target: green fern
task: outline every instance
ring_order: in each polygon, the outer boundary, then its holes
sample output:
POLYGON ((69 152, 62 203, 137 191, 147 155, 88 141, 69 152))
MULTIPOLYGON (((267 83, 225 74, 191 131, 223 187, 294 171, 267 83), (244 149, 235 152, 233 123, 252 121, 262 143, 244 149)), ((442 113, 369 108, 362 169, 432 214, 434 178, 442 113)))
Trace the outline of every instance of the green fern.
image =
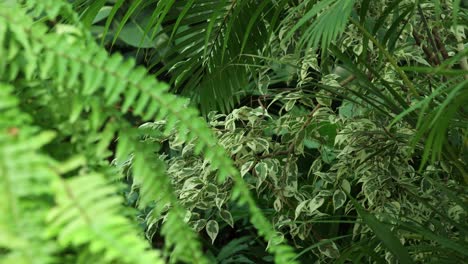
POLYGON ((50 208, 50 204, 38 198, 43 196, 49 197, 54 194, 49 187, 50 183, 54 176, 54 172, 51 168, 53 161, 39 153, 39 149, 50 141, 54 134, 50 132, 41 133, 35 128, 30 126, 31 119, 17 108, 19 100, 13 95, 14 87, 0 82, 0 197, 0 247, 2 251, 0 258, 0 263, 48 263, 53 261, 57 245, 52 241, 46 240, 40 233, 46 224, 44 220, 45 213, 50 208))
MULTIPOLYGON (((138 161, 134 170, 136 182, 143 186, 143 204, 150 199, 160 199, 173 203, 173 208, 163 231, 170 247, 174 245, 174 258, 187 260, 191 255, 198 262, 205 262, 200 247, 191 230, 185 227, 183 220, 185 213, 177 204, 172 193, 166 192, 155 195, 150 190, 164 189, 170 190, 169 181, 149 175, 149 170, 144 168, 143 156, 145 151, 136 144, 133 129, 122 115, 133 107, 133 114, 140 116, 143 120, 158 119, 167 119, 167 130, 177 127, 178 131, 190 131, 186 134, 181 133, 180 138, 187 140, 197 138, 196 153, 203 153, 213 169, 218 171, 221 182, 232 176, 235 182, 235 196, 241 204, 248 204, 252 217, 252 222, 267 240, 272 240, 276 235, 274 229, 259 210, 242 179, 223 149, 217 145, 215 138, 195 109, 185 107, 186 101, 168 93, 168 86, 147 75, 143 67, 135 68, 133 60, 124 61, 121 55, 110 56, 79 30, 63 30, 62 24, 57 25, 54 32, 50 32, 42 23, 33 21, 17 5, 1 4, 0 13, 0 50, 6 59, 0 62, 0 76, 2 80, 22 84, 25 91, 34 81, 58 90, 61 99, 71 103, 68 109, 68 117, 56 124, 47 124, 58 131, 69 124, 77 124, 89 115, 81 144, 75 146, 85 150, 92 160, 102 160, 108 157, 107 148, 115 134, 119 134, 117 160, 133 152, 138 161), (120 105, 120 113, 115 110, 116 103, 120 105)), ((85 171, 95 168, 105 172, 105 177, 89 172, 66 180, 56 176, 54 182, 57 206, 48 215, 53 224, 48 234, 58 236, 58 242, 63 247, 70 245, 76 246, 88 244, 91 252, 104 251, 104 260, 109 262, 117 258, 132 263, 148 263, 149 259, 158 262, 157 255, 147 252, 145 243, 135 237, 135 233, 126 235, 121 239, 116 239, 131 230, 125 218, 119 216, 117 204, 121 202, 115 194, 115 190, 105 178, 114 178, 102 163, 88 165, 85 171)), ((294 255, 288 246, 274 245, 270 247, 280 262, 291 260, 294 255)), ((63 9, 57 8, 47 15, 52 19, 63 9)), ((58 0, 53 2, 58 6, 68 6, 58 0)))
POLYGON ((121 197, 116 195, 116 189, 105 180, 103 176, 96 174, 88 174, 65 180, 59 177, 53 182, 56 195, 57 206, 50 211, 48 218, 51 224, 47 229, 49 236, 56 236, 58 241, 63 247, 70 246, 78 247, 84 244, 88 244, 91 252, 96 253, 105 252, 102 261, 109 263, 117 260, 127 263, 164 263, 155 251, 149 251, 148 246, 137 236, 133 227, 119 210, 123 202, 121 197))
MULTIPOLYGON (((63 83, 72 92, 77 93, 75 84, 76 84, 80 81, 79 78, 83 79, 84 87, 79 87, 85 95, 89 95, 101 85, 94 80, 102 81, 102 75, 100 70, 97 74, 101 77, 94 75, 97 65, 85 65, 89 67, 84 67, 83 72, 78 72, 81 70, 79 65, 80 59, 84 59, 85 64, 93 55, 93 53, 88 53, 88 57, 78 57, 83 54, 81 45, 72 46, 68 46, 67 41, 60 36, 55 35, 43 36, 44 29, 37 25, 37 27, 30 31, 26 28, 9 28, 14 32, 18 33, 18 37, 21 38, 21 43, 25 49, 25 53, 31 57, 27 58, 31 60, 30 68, 25 69, 25 75, 30 79, 39 77, 47 80, 51 76, 57 76, 57 81, 63 83), (37 58, 41 57, 40 51, 44 52, 45 64, 37 64, 37 58), (67 48, 72 50, 72 54, 77 55, 74 57, 68 57, 64 52, 67 48), (33 38, 37 37, 36 42, 32 43, 28 43, 25 39, 29 37, 33 38), (65 71, 69 70, 71 74, 66 77, 68 78, 65 82, 65 71), (35 76, 33 72, 37 70, 40 72, 39 76, 35 76), (33 36, 26 36, 27 33, 38 34, 33 36), (58 68, 53 68, 52 65, 57 62, 58 68), (57 50, 56 48, 61 48, 62 46, 66 49, 57 50), (42 67, 36 70, 35 66, 42 67), (33 48, 31 44, 37 44, 33 48), (60 43, 61 39, 65 40, 61 43, 60 43), (36 48, 36 51, 31 50, 36 48)), ((110 142, 112 135, 117 131, 118 127, 111 122, 107 124, 105 129, 100 137, 101 139, 97 145, 96 150, 97 156, 105 157, 104 150, 110 142)), ((185 239, 180 239, 180 235, 175 237, 185 249, 193 249, 196 251, 184 251, 194 255, 198 251, 198 246, 195 241, 187 240, 183 233, 182 235, 185 239)), ((107 79, 108 89, 103 93, 107 93, 111 98, 106 102, 111 105, 115 103, 120 91, 110 95, 110 90, 117 81, 113 76, 109 74, 107 79)), ((125 259, 129 260, 129 257, 139 257, 128 262, 147 263, 148 259, 147 254, 141 254, 141 248, 138 248, 138 242, 134 246, 134 250, 135 254, 128 255, 125 259)), ((79 117, 81 112, 86 106, 82 104, 82 102, 75 100, 76 105, 73 105, 72 114, 70 117, 70 122, 75 122, 79 117)), ((70 238, 75 244, 86 242, 87 240, 79 236, 84 227, 75 232, 79 232, 70 234, 70 238), (74 241, 72 239, 77 236, 78 241, 74 241)), ((129 104, 133 102, 138 91, 135 89, 130 91, 129 100, 124 101, 123 106, 124 109, 129 107, 129 104)), ((130 237, 128 241, 123 240, 120 250, 114 250, 110 254, 108 260, 112 260, 116 251, 122 253, 124 252, 121 250, 129 246, 127 242, 133 243, 130 237)), ((139 81, 145 72, 141 67, 140 70, 134 71, 131 76, 135 81, 139 81)), ((96 58, 100 59, 101 67, 108 55, 104 51, 100 50, 101 51, 94 51, 98 54, 96 58)), ((56 229, 56 233, 62 231, 68 227, 78 228, 76 224, 64 222, 60 228, 56 229)), ((101 124, 104 120, 98 117, 93 120, 92 128, 96 129, 101 126, 101 124)), ((108 224, 110 229, 116 225, 124 220, 117 218, 113 221, 111 217, 108 224)), ((118 63, 121 57, 114 57, 114 60, 110 60, 110 71, 112 71, 114 66, 111 63, 118 63)), ((14 80, 19 72, 16 71, 10 74, 9 79, 14 80)), ((101 111, 97 105, 92 105, 94 111, 101 111)), ((75 202, 82 200, 73 196, 68 198, 71 200, 77 199, 75 202)), ((128 71, 132 68, 132 63, 126 65, 128 71)), ((95 246, 97 250, 105 246, 97 244, 99 245, 95 246)), ((85 215, 95 215, 97 212, 90 212, 85 215)), ((136 112, 139 112, 140 106, 136 105, 136 112)), ((118 229, 108 230, 103 231, 111 231, 120 232, 118 229)), ((153 114, 156 110, 153 103, 152 108, 153 114)), ((24 21, 28 21, 28 17, 23 17, 24 21)), ((87 193, 85 192, 80 192, 81 196, 87 193)), ((117 88, 123 89, 126 86, 121 86, 117 88)), ((22 23, 13 23, 16 25, 20 25, 22 23)), ((147 80, 155 81, 148 77, 147 80)), ((17 57, 14 59, 26 59, 17 57)), ((180 218, 178 222, 182 222, 182 218, 180 218)), ((5 67, 7 72, 10 68, 5 67)), ((84 208, 87 206, 82 206, 79 208, 84 208)), ((105 224, 101 220, 99 223, 105 224)), ((132 151, 131 148, 126 151, 132 151)), ((92 200, 88 202, 97 202, 92 200)), ((107 209, 104 206, 102 210, 107 209)), ((64 220, 69 220, 69 218, 65 218, 64 220)), ((95 49, 99 49, 96 45, 95 49)), ((67 211, 62 213, 69 213, 67 211)), ((102 216, 105 218, 106 214, 102 216)), ((82 216, 86 219, 88 217, 82 216)), ((131 147, 128 144, 127 147, 131 147)), ((169 98, 174 99, 175 97, 169 98)), ((194 238, 193 234, 191 237, 194 238)), ((110 246, 111 244, 106 245, 110 246)))

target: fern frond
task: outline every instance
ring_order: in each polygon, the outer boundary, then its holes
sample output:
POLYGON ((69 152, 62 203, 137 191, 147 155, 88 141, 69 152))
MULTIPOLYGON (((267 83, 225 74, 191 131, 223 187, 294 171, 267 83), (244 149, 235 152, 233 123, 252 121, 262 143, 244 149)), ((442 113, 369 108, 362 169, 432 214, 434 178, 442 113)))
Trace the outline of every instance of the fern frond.
POLYGON ((9 94, 13 90, 11 86, 0 84, 0 183, 1 194, 0 211, 0 247, 9 249, 8 254, 0 256, 1 263, 46 263, 53 262, 54 254, 59 248, 52 236, 46 240, 42 231, 46 227, 45 216, 51 205, 47 202, 55 195, 58 207, 50 212, 50 218, 57 217, 49 228, 50 235, 58 235, 58 243, 64 247, 70 244, 79 245, 89 243, 92 251, 96 252, 105 249, 107 263, 117 257, 129 263, 164 263, 158 257, 156 251, 147 251, 148 245, 143 244, 127 219, 117 213, 123 202, 120 196, 116 196, 116 189, 97 176, 83 176, 64 181, 57 173, 58 164, 48 157, 38 154, 40 148, 51 141, 55 133, 47 132, 39 133, 24 124, 26 117, 16 109, 18 100, 9 94), (49 186, 59 184, 59 188, 54 189, 49 186), (43 196, 48 196, 48 199, 39 199, 43 196))
POLYGON ((59 15, 63 19, 67 20, 75 25, 79 25, 80 20, 77 14, 69 4, 60 1, 50 0, 39 1, 35 0, 29 1, 31 0, 21 0, 17 2, 19 2, 22 4, 25 10, 28 10, 29 14, 34 17, 40 17, 45 16, 51 20, 55 20, 59 15))
POLYGON ((176 197, 169 178, 166 174, 166 170, 164 162, 156 157, 156 155, 147 147, 140 145, 135 149, 133 156, 132 173, 134 181, 134 186, 139 187, 139 205, 142 209, 151 202, 156 204, 151 213, 151 217, 158 218, 161 212, 157 210, 165 206, 170 205, 171 207, 161 230, 165 238, 165 247, 172 250, 172 255, 177 259, 187 262, 204 263, 208 263, 207 259, 202 255, 200 250, 201 246, 198 242, 196 233, 184 221, 186 210, 180 206, 176 197))
MULTIPOLYGON (((169 111, 168 107, 161 108, 159 101, 174 107, 177 115, 166 119, 174 124, 178 116, 182 117, 187 115, 203 125, 203 120, 199 119, 196 111, 185 111, 181 113, 177 109, 183 109, 184 101, 168 94, 161 96, 167 86, 146 75, 146 71, 143 67, 133 70, 134 61, 123 62, 122 57, 117 55, 107 60, 107 53, 96 45, 86 55, 80 42, 76 45, 70 45, 66 39, 56 35, 43 36, 44 29, 38 28, 30 31, 26 29, 23 33, 32 33, 31 39, 38 38, 31 42, 37 44, 34 48, 43 53, 45 64, 38 64, 34 56, 42 57, 40 53, 28 54, 32 64, 29 72, 24 75, 32 79, 39 77, 45 79, 57 77, 57 81, 62 83, 73 94, 78 93, 83 98, 96 92, 101 86, 101 81, 106 82, 103 93, 107 98, 106 105, 111 106, 118 102, 125 88, 125 98, 122 102, 122 111, 127 112, 131 104, 134 108, 134 114, 141 115, 148 119, 153 118, 155 114, 161 118, 165 118, 169 111), (82 80, 84 85, 77 92, 76 85, 82 80), (150 98, 146 94, 147 89, 152 89, 150 98), (67 69, 70 73, 66 81, 65 77, 67 69), (40 73, 38 77, 33 74, 36 70, 40 73), (61 67, 51 67, 55 64, 61 67), (121 77, 127 81, 119 80, 121 77), (35 37, 34 32, 39 32, 35 37)), ((179 236, 173 236, 172 245, 185 250, 177 250, 186 254, 199 255, 201 259, 200 247, 194 234, 179 233, 179 236)), ((106 124, 101 139, 96 148, 97 157, 104 157, 104 152, 119 127, 112 122, 106 124)), ((81 112, 88 107, 82 100, 75 101, 70 121, 74 122, 81 112)), ((121 156, 134 150, 133 146, 122 137, 122 141, 118 147, 121 156)), ((153 189, 155 183, 163 183, 165 182, 150 181, 153 175, 151 174, 143 185, 153 189)), ((204 126, 196 123, 192 130, 196 133, 205 134, 198 128, 204 126)), ((23 41, 23 46, 28 52, 32 52, 30 43, 23 41)), ((95 129, 100 128, 105 117, 96 120, 95 129)), ((107 112, 94 104, 93 112, 98 113, 107 112)), ((179 220, 179 224, 173 227, 184 226, 183 218, 176 218, 172 222, 179 220)), ((167 228, 165 233, 172 234, 172 228, 167 228)), ((160 189, 170 189, 170 183, 160 189)), ((13 79, 18 72, 15 72, 9 76, 13 79)), ((194 232, 187 228, 181 231, 194 232)), ((13 30, 21 30, 13 25, 13 30)), ((142 173, 141 169, 137 174, 142 173)), ((213 139, 210 144, 214 143, 213 139)))
POLYGON ((41 231, 45 225, 44 213, 51 206, 44 202, 30 202, 45 196, 50 196, 52 192, 49 186, 51 180, 55 174, 51 168, 52 160, 39 154, 39 149, 50 141, 55 134, 48 132, 38 133, 37 129, 28 126, 30 119, 18 109, 18 99, 12 95, 13 87, 0 82, 0 249, 0 263, 48 263, 53 261, 53 255, 57 248, 54 242, 45 239, 41 235, 41 231))
POLYGON ((120 212, 123 199, 116 194, 117 190, 105 180, 103 176, 96 174, 89 174, 66 179, 58 177, 52 182, 56 195, 57 206, 50 211, 48 218, 51 224, 47 229, 49 236, 57 236, 58 241, 63 247, 70 246, 77 247, 88 243, 91 251, 96 254, 104 253, 103 261, 110 263, 117 260, 127 263, 164 263, 155 250, 148 251, 149 245, 141 242, 140 238, 136 235, 136 230, 120 212))

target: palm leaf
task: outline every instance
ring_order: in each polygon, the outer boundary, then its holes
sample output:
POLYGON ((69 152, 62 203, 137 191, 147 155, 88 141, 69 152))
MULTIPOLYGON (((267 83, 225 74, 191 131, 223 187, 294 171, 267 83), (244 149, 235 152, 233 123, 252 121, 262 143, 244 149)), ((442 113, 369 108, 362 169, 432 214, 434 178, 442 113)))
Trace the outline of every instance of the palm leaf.
POLYGON ((388 227, 381 222, 374 216, 366 211, 353 197, 349 196, 354 206, 359 214, 362 218, 365 223, 373 230, 376 235, 389 251, 402 263, 414 263, 408 252, 395 235, 388 227))
MULTIPOLYGON (((348 21, 348 19, 354 6, 355 0, 323 0, 313 5, 289 32, 286 36, 286 40, 292 38, 293 34, 301 28, 304 27, 304 31, 300 39, 298 48, 320 48, 325 51, 331 43, 343 32, 348 21), (308 22, 315 18, 312 24, 308 25, 308 22)), ((300 9, 304 9, 308 3, 308 0, 295 8, 300 9)))
MULTIPOLYGON (((124 27, 139 13, 145 11, 150 12, 151 16, 145 27, 143 35, 155 39, 164 34, 169 34, 169 40, 165 45, 151 51, 150 68, 159 67, 155 76, 166 75, 170 79, 169 83, 174 85, 173 91, 194 98, 194 104, 200 104, 203 114, 214 109, 227 111, 233 107, 246 87, 250 77, 249 72, 246 67, 239 64, 249 64, 255 60, 251 57, 240 56, 244 53, 255 54, 264 47, 269 38, 266 18, 272 11, 281 10, 282 6, 275 6, 269 1, 263 1, 258 7, 256 1, 221 1, 195 0, 180 1, 167 0, 156 2, 134 1, 129 5, 124 4, 124 0, 115 3, 104 27, 103 38, 112 29, 114 34, 112 44, 116 42, 124 27), (164 54, 160 52, 161 48, 165 50, 164 54)), ((94 10, 98 8, 98 3, 88 3, 92 5, 86 10, 94 10)), ((93 15, 89 11, 82 19, 87 19, 93 15)))

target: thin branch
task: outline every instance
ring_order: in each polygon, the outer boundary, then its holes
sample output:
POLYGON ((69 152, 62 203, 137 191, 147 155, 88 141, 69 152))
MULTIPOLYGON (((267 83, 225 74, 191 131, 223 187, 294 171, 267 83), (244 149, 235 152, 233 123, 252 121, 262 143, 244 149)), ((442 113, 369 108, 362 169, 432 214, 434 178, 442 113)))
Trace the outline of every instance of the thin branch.
POLYGON ((439 33, 437 29, 437 28, 434 27, 432 30, 433 34, 437 47, 441 53, 442 56, 444 60, 447 60, 449 57, 448 53, 443 42, 442 41, 439 33))
POLYGON ((388 51, 373 35, 367 31, 367 29, 354 19, 350 18, 350 20, 374 45, 378 46, 377 47, 387 59, 394 69, 402 79, 404 83, 408 88, 411 93, 415 96, 419 96, 419 94, 416 89, 412 82, 411 82, 406 74, 398 65, 398 64, 391 54, 388 51))
POLYGON ((437 52, 438 50, 437 46, 434 40, 429 27, 428 23, 421 7, 420 4, 417 4, 419 14, 420 14, 423 24, 428 36, 429 42, 432 47, 434 52, 432 53, 434 57, 434 61, 438 66, 440 63, 440 59, 437 52))

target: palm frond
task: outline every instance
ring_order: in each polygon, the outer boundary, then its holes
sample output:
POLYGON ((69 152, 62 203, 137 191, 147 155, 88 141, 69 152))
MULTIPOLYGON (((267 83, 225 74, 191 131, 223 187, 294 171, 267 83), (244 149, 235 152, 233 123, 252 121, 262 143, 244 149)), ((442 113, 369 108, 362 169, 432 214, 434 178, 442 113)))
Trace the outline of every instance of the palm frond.
MULTIPOLYGON (((157 2, 149 1, 135 1, 128 5, 121 1, 115 3, 105 25, 103 37, 112 29, 113 33, 112 45, 116 41, 133 16, 141 12, 150 12, 150 17, 146 24, 142 26, 145 32, 141 35, 153 40, 164 36, 168 39, 162 45, 150 50, 151 56, 149 61, 150 69, 158 66, 156 76, 169 77, 169 83, 174 85, 173 91, 193 98, 195 105, 199 103, 203 113, 216 109, 226 111, 232 108, 246 88, 250 78, 249 71, 246 67, 237 64, 247 64, 253 61, 252 57, 241 56, 244 54, 256 54, 263 49, 269 39, 268 19, 277 8, 281 10, 281 6, 275 6, 269 1, 264 1, 257 7, 257 1, 196 1, 192 0, 184 1, 174 1, 170 0, 157 2)), ((96 9, 102 5, 98 2, 87 4, 88 8, 83 11, 83 20, 88 21, 96 9)))
MULTIPOLYGON (((331 42, 335 40, 344 30, 356 0, 325 0, 311 5, 311 7, 289 32, 286 36, 285 40, 289 40, 299 29, 304 28, 299 41, 298 49, 303 48, 307 49, 320 47, 322 50, 326 50, 331 42), (312 24, 308 24, 313 20, 312 24)), ((296 7, 296 9, 303 10, 310 2, 306 1, 296 7)))

